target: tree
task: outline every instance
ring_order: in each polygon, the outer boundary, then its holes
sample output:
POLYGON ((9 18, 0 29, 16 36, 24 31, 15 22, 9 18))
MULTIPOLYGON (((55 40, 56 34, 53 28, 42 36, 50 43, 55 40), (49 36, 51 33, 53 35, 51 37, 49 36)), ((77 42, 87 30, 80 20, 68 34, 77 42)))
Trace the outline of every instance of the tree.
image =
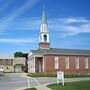
POLYGON ((27 57, 28 54, 20 52, 15 52, 14 55, 14 57, 27 57))

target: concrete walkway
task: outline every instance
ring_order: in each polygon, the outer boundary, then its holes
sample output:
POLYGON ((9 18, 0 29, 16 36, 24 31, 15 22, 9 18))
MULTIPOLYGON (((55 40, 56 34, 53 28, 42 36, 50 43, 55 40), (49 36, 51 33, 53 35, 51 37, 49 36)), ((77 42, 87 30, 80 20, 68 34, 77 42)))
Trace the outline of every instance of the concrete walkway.
POLYGON ((35 87, 36 89, 41 90, 53 90, 47 87, 45 86, 47 85, 42 85, 35 87))
MULTIPOLYGON (((42 85, 34 87, 38 90, 53 90, 47 87, 45 86, 47 85, 42 85)), ((23 90, 29 87, 23 87, 15 90, 23 90)))

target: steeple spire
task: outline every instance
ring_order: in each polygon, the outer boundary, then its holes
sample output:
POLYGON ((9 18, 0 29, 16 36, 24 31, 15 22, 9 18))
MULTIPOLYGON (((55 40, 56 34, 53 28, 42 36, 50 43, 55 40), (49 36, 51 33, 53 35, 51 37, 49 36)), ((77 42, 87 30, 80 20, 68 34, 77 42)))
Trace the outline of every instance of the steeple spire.
POLYGON ((47 22, 45 12, 45 6, 43 4, 43 11, 42 20, 42 24, 47 24, 47 22))
POLYGON ((42 49, 49 49, 50 48, 49 35, 48 26, 46 17, 45 12, 45 6, 43 4, 43 9, 42 22, 40 27, 40 31, 39 42, 40 40, 39 44, 39 48, 42 49))

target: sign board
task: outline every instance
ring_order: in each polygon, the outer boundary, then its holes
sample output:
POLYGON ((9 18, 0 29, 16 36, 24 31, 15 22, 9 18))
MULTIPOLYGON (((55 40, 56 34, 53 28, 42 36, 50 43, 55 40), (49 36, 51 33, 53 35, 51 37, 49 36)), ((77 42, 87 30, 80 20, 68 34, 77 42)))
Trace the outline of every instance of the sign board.
POLYGON ((57 84, 59 84, 61 82, 64 87, 64 72, 60 71, 58 71, 57 74, 57 84))
POLYGON ((4 67, 2 66, 0 66, 0 72, 3 72, 4 71, 4 67))

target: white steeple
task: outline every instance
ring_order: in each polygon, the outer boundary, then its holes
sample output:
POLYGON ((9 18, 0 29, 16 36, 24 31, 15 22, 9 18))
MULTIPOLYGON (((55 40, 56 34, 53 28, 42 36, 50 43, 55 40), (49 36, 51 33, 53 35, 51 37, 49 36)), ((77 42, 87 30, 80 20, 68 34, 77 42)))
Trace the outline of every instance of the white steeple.
POLYGON ((43 8, 42 23, 41 22, 40 33, 40 42, 45 43, 49 43, 49 37, 48 26, 46 17, 45 13, 45 9, 43 8))

